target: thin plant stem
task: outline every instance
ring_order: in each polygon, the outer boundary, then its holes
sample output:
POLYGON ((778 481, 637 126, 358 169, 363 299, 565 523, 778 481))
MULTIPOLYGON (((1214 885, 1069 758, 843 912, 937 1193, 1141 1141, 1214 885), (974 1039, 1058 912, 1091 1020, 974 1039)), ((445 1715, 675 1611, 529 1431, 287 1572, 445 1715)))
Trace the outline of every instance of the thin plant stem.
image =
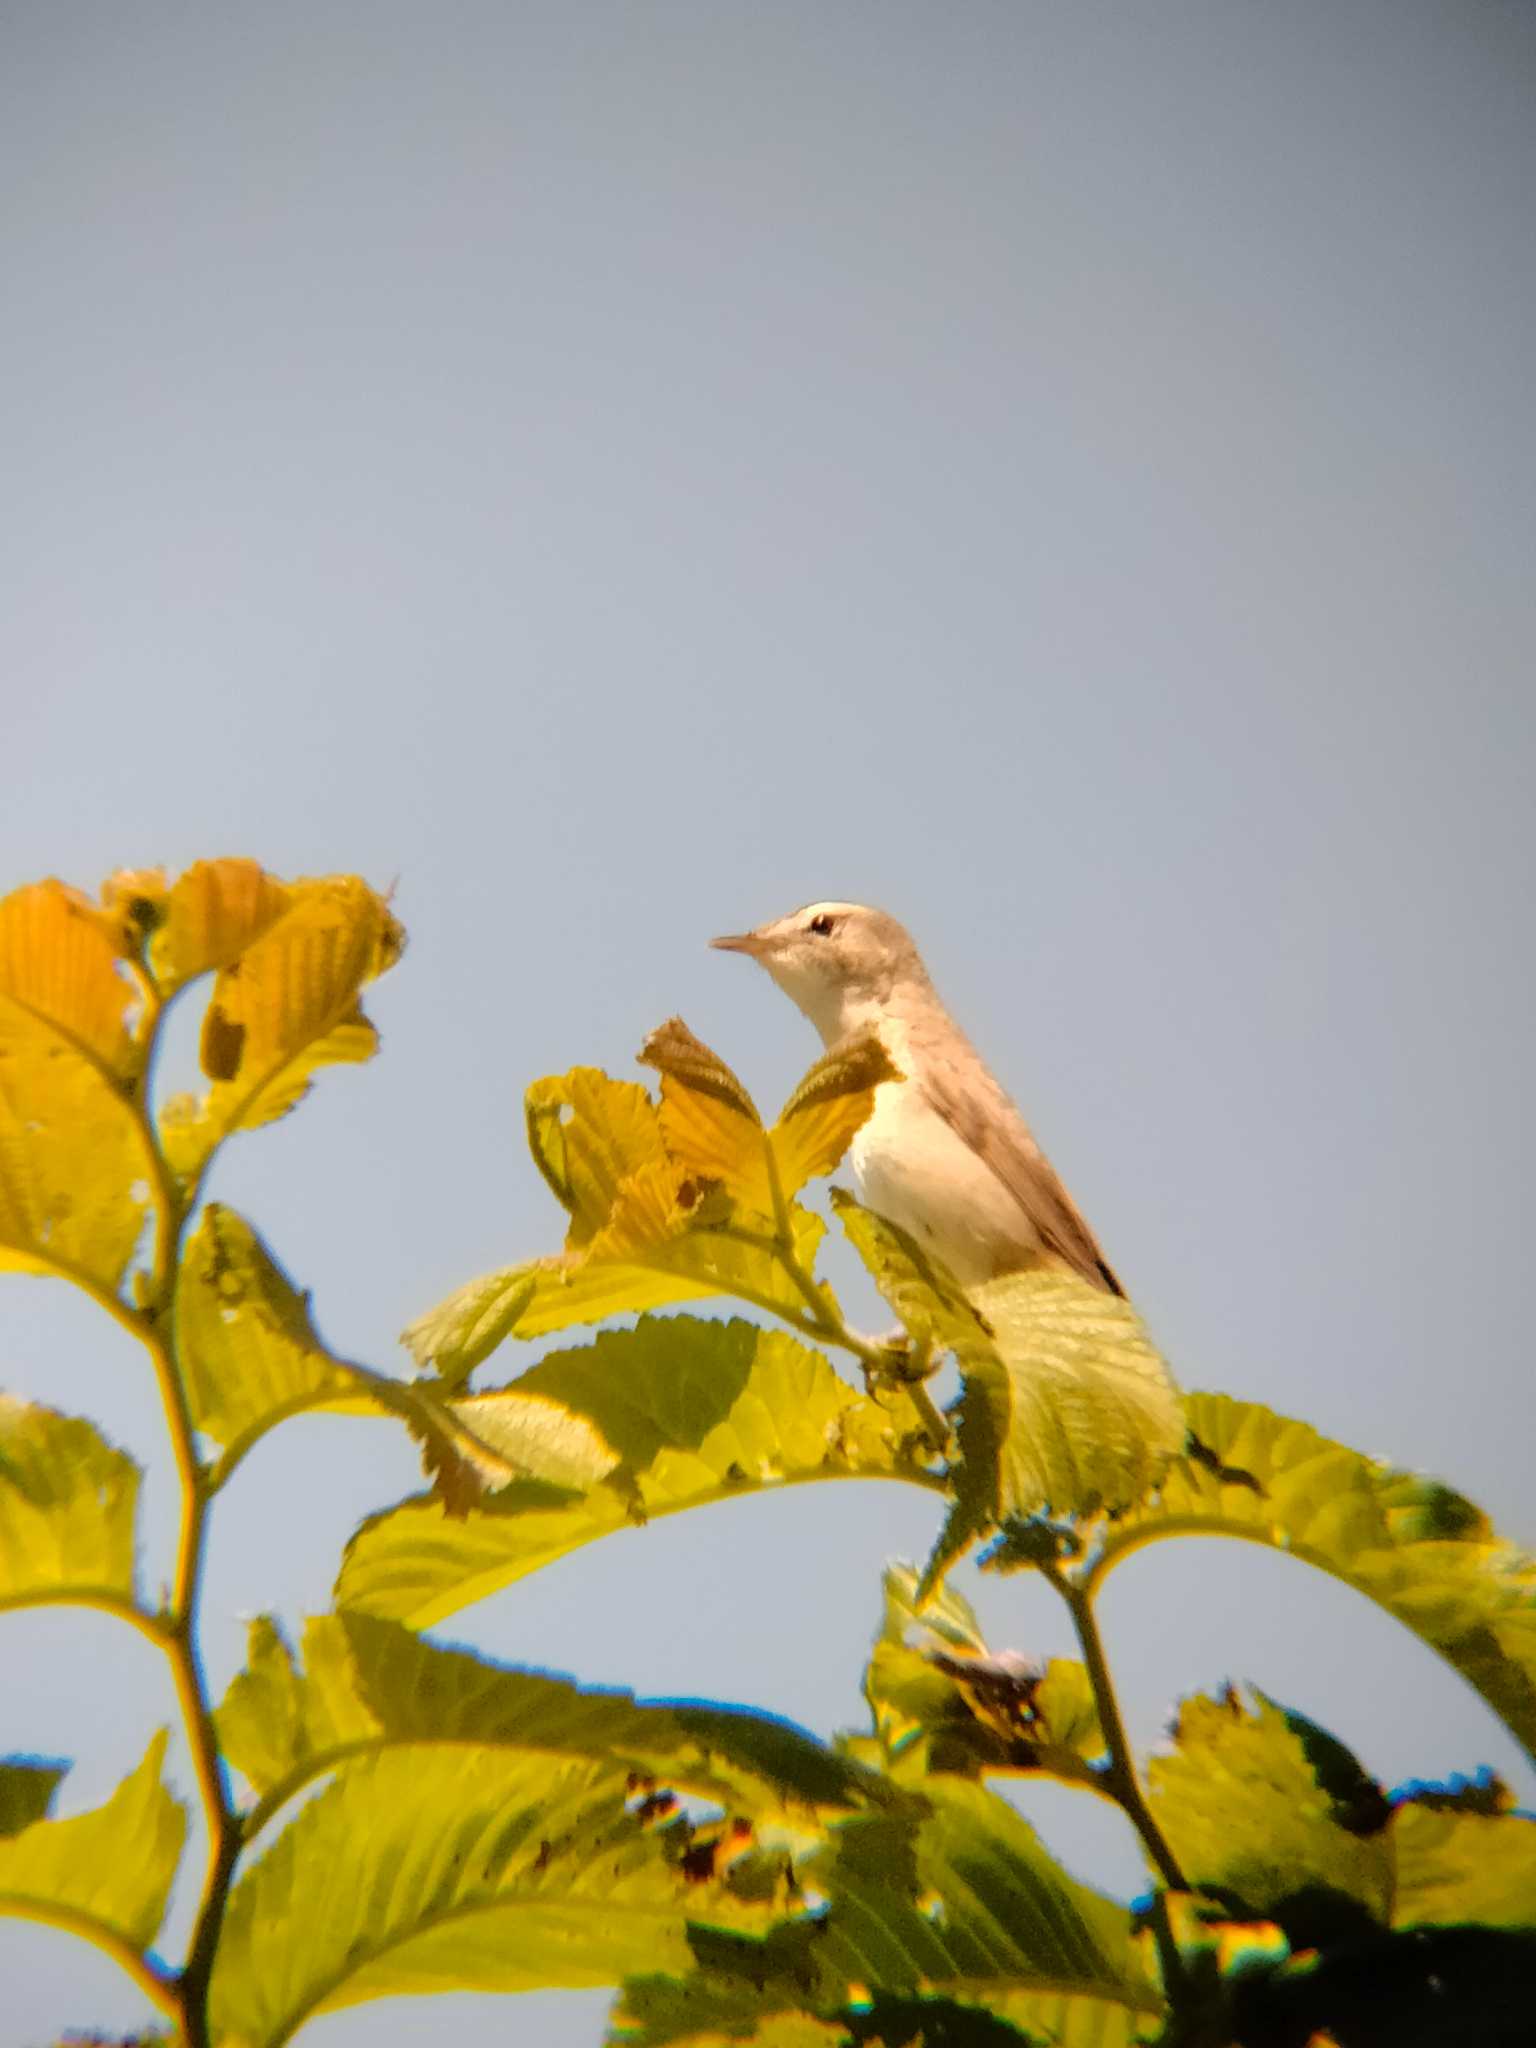
POLYGON ((199 1656, 200 1601, 208 1509, 213 1491, 197 1454, 194 1422, 178 1350, 176 1298, 183 1231, 196 1198, 180 1187, 162 1150, 147 1096, 164 1002, 151 971, 140 961, 134 971, 145 1005, 138 1033, 145 1057, 130 1106, 149 1160, 155 1211, 154 1250, 144 1306, 135 1316, 119 1302, 104 1303, 144 1343, 153 1364, 179 1484, 180 1503, 175 1561, 167 1610, 159 1618, 159 1636, 171 1669, 208 1835, 208 1861, 187 1961, 176 1983, 178 2014, 185 2048, 209 2048, 207 1992, 230 1883, 242 1840, 241 1822, 233 1807, 199 1656))
POLYGON ((1070 1581, 1053 1565, 1045 1562, 1038 1568, 1068 1606, 1084 1660, 1109 1758, 1101 1782, 1132 1822, 1163 1882, 1172 1890, 1185 1891, 1189 1887, 1142 1791, 1104 1651, 1091 1597, 1070 1581))

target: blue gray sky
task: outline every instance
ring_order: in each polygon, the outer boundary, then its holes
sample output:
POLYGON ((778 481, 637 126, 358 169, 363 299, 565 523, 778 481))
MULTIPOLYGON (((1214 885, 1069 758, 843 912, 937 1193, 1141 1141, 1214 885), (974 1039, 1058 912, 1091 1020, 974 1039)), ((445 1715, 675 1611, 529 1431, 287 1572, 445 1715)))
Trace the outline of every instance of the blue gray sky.
MULTIPOLYGON (((1359 1447, 1444 1474, 1531 1542, 1531 726, 1536 12, 1515 0, 959 4, 272 4, 250 7, 13 0, 0 11, 1 670, 6 742, 0 885, 241 851, 286 874, 352 869, 396 888, 411 951, 371 1001, 386 1043, 374 1066, 329 1075, 298 1117, 232 1147, 215 1191, 256 1218, 346 1351, 401 1366, 393 1333, 465 1276, 555 1246, 559 1222, 519 1135, 525 1082, 581 1060, 625 1074, 644 1031, 677 1010, 773 1102, 816 1049, 784 999, 704 939, 826 894, 881 902, 912 925, 948 998, 1031 1116, 1185 1383, 1270 1402, 1359 1447)), ((897 1489, 841 1486, 748 1501, 614 1539, 461 1616, 443 1633, 590 1680, 760 1703, 824 1731, 852 1721, 885 1558, 927 1548, 934 1507, 897 1489)), ((1143 1555, 1111 1586, 1104 1619, 1137 1739, 1155 1741, 1178 1694, 1243 1676, 1324 1720, 1388 1781, 1491 1763, 1536 1787, 1464 1684, 1344 1588, 1260 1551, 1188 1544, 1143 1555)), ((240 1657, 242 1615, 319 1608, 354 1521, 417 1483, 412 1454, 388 1427, 309 1420, 271 1440, 221 1504, 209 1571, 209 1664, 221 1682, 240 1657)), ((174 1707, 147 1646, 74 1614, 6 1619, 0 1745, 79 1755, 66 1806, 100 1799, 174 1707)), ((170 1506, 157 1414, 132 1347, 56 1286, 0 1283, 0 1384, 93 1415, 154 1466, 146 1577, 165 1573, 170 1506)), ((141 2016, 130 1985, 66 1937, 0 1923, 1 2048, 141 2016)), ((417 2043, 470 2016, 571 2048, 598 2040, 603 1997, 404 2003, 316 2022, 315 2048, 417 2043)), ((1066 1793, 1017 1795, 1075 1869, 1130 1890, 1139 1868, 1115 1816, 1066 1793)), ((1068 1647, 1050 1599, 1015 1580, 974 1586, 996 1641, 1039 1653, 1068 1647)))

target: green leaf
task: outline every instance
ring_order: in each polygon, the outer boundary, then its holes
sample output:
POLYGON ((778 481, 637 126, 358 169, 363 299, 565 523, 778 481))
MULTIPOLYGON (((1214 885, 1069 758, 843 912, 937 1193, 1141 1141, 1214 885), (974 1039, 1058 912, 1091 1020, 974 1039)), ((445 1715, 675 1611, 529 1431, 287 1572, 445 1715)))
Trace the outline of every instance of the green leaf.
POLYGON ((233 2048, 277 2048, 305 2019, 378 1997, 448 1990, 510 1991, 609 1984, 641 1966, 683 1967, 688 1957, 685 1924, 691 1916, 754 1925, 765 1912, 737 1901, 721 1881, 692 1882, 670 1851, 668 1835, 626 1809, 626 1776, 612 1767, 479 1746, 411 1747, 361 1758, 301 1811, 271 1849, 241 1878, 231 1897, 211 1992, 215 2038, 233 2048))
POLYGON ((1472 1923, 1507 1928, 1536 1927, 1536 1817, 1507 1810, 1512 1803, 1505 1794, 1502 1810, 1490 1811, 1482 1801, 1474 1805, 1420 1791, 1395 1806, 1390 1833, 1396 1861, 1395 1926, 1472 1923))
POLYGON ((307 1297, 296 1290, 251 1225, 231 1209, 210 1202, 187 1246, 178 1280, 177 1317, 188 1398, 195 1427, 224 1447, 255 1436, 283 1417, 323 1406, 366 1411, 375 1404, 357 1374, 329 1354, 313 1328, 307 1297))
POLYGON ((1171 1536, 1223 1534, 1267 1544, 1327 1571, 1390 1612, 1450 1662, 1479 1691, 1530 1753, 1536 1757, 1536 1560, 1497 1537, 1480 1511, 1446 1486, 1367 1458, 1267 1409, 1218 1395, 1191 1395, 1184 1409, 1198 1452, 1173 1461, 1156 1497, 1136 1507, 1105 1532, 1088 1581, 1091 1591, 1107 1571, 1148 1542, 1171 1536))
POLYGON ((917 1345, 954 1352, 963 1369, 992 1357, 991 1334, 949 1271, 903 1230, 863 1206, 841 1188, 830 1191, 831 1205, 849 1240, 880 1291, 917 1345))
POLYGON ((57 1787, 68 1770, 68 1764, 29 1756, 0 1757, 0 1837, 13 1836, 22 1829, 47 1816, 57 1787))
POLYGON ((834 1902, 816 1951, 825 1968, 874 1989, 909 1992, 1002 1980, 1010 1989, 1111 2000, 1142 2012, 1158 2012, 1162 2006, 1123 1906, 1065 1875, 1030 1827, 1007 1803, 977 1784, 935 1776, 925 1789, 931 1812, 911 1833, 912 1887, 901 1883, 899 1835, 908 1824, 878 1819, 849 1821, 837 1830, 835 1855, 819 1880, 834 1902))
POLYGON ((0 1841, 0 1911, 45 1922, 111 1944, 118 1941, 142 1953, 159 1932, 185 1835, 185 1811, 163 1786, 161 1773, 167 1737, 163 1731, 154 1737, 144 1759, 103 1806, 82 1815, 60 1820, 43 1818, 0 1841))
POLYGON ((1281 1709, 1259 1695, 1251 1712, 1231 1688, 1219 1699, 1194 1696, 1180 1705, 1173 1751, 1152 1757, 1147 1766, 1149 1804, 1187 1879, 1239 1918, 1275 1921, 1297 1946, 1315 1946, 1331 1936, 1346 1936, 1389 1921, 1394 1887, 1394 1860, 1383 1798, 1374 1813, 1334 1799, 1309 1760, 1306 1741, 1281 1709))
MULTIPOLYGON (((1134 1309, 1126 1300, 1064 1272, 1043 1269, 1010 1274, 969 1291, 969 1301, 991 1327, 1001 1372, 984 1375, 981 1385, 994 1410, 1003 1447, 996 1508, 997 1516, 1043 1511, 1073 1515, 1120 1509, 1145 1493, 1184 1441, 1185 1425, 1177 1389, 1134 1309)), ((975 1397, 968 1383, 964 1401, 975 1397)))
MULTIPOLYGON (((762 1935, 693 1930, 696 1970, 680 1980, 651 1975, 627 1985, 612 2039, 641 2048, 672 2042, 755 2037, 749 2029, 790 2011, 844 2024, 849 2039, 873 2038, 861 2025, 871 2013, 925 1998, 999 2017, 1033 2037, 1088 2048, 1127 2048, 1139 2028, 1162 2014, 1162 2000, 1125 1908, 1067 1877, 1011 1808, 981 1787, 935 1776, 925 1783, 926 1817, 883 1816, 853 1819, 834 1828, 831 1844, 802 1867, 802 1881, 829 1901, 823 1912, 798 1914, 762 1935)), ((929 2014, 935 2025, 961 2017, 935 2006, 929 2014)))
POLYGON ((235 1678, 217 1716, 222 1747, 260 1796, 365 1748, 434 1741, 510 1747, 617 1764, 758 1816, 794 1807, 844 1807, 887 1796, 878 1779, 777 1717, 720 1707, 637 1701, 628 1692, 584 1688, 556 1675, 513 1669, 467 1651, 440 1648, 395 1623, 344 1610, 306 1623, 302 1671, 270 1619, 251 1624, 248 1667, 235 1678))
POLYGON ((42 1598, 64 1594, 132 1602, 135 1591, 135 1518, 139 1469, 127 1455, 106 1443, 90 1422, 0 1395, 0 1606, 28 1604, 42 1598))
POLYGON ((410 1326, 401 1337, 417 1364, 431 1368, 453 1388, 463 1387, 477 1366, 514 1332, 520 1319, 532 1302, 539 1285, 539 1268, 525 1265, 489 1273, 461 1287, 410 1326))
MULTIPOLYGON (((792 1316, 804 1313, 804 1299, 771 1250, 695 1224, 677 1204, 680 1171, 663 1158, 625 1182, 614 1210, 605 1213, 600 1231, 579 1251, 493 1272, 467 1283, 407 1328, 402 1338, 416 1363, 458 1386, 508 1337, 526 1340, 613 1317, 726 1294, 792 1316)), ((793 1205, 790 1214, 797 1255, 806 1268, 812 1265, 825 1227, 814 1213, 793 1205)))
POLYGON ((643 1318, 633 1331, 606 1332, 587 1348, 553 1354, 514 1382, 515 1393, 558 1404, 608 1444, 622 1472, 576 1497, 535 1481, 507 1488, 459 1520, 432 1499, 414 1499, 366 1523, 350 1545, 337 1586, 338 1603, 425 1627, 597 1537, 641 1520, 779 1485, 832 1477, 896 1478, 935 1484, 911 1459, 889 1414, 841 1380, 824 1357, 787 1336, 739 1321, 711 1322, 681 1318, 643 1318))

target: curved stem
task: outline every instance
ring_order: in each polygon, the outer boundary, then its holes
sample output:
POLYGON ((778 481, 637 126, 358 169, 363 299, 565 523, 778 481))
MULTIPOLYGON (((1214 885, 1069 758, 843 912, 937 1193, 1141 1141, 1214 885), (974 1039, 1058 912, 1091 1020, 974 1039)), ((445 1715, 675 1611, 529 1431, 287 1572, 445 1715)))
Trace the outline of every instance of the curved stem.
POLYGON ((19 1612, 38 1607, 88 1607, 129 1624, 162 1652, 167 1648, 168 1630, 162 1617, 140 1607, 115 1589, 105 1586, 76 1586, 72 1587, 40 1587, 32 1591, 0 1598, 0 1612, 19 1612))
POLYGON ((1109 1760, 1101 1782, 1135 1827, 1156 1870, 1170 1889, 1183 1891, 1189 1888, 1171 1849, 1149 1807, 1141 1787, 1107 1663, 1090 1595, 1083 1587, 1069 1582, 1053 1564, 1043 1562, 1038 1568, 1068 1606, 1091 1685, 1109 1760))
POLYGON ((146 1006, 138 1034, 145 1048, 141 1080, 129 1104, 149 1159, 155 1207, 154 1251, 144 1310, 130 1325, 151 1354, 180 1487, 180 1511, 174 1571, 168 1607, 158 1626, 172 1672, 208 1835, 208 1861, 188 1957, 175 1988, 185 2048, 210 2048, 206 1995, 233 1871, 241 1846, 241 1825, 232 1803, 199 1657, 198 1628, 207 1513, 213 1492, 196 1450, 194 1420, 178 1353, 177 1288, 182 1238, 196 1195, 180 1186, 161 1147, 146 1095, 165 1004, 153 974, 141 961, 135 974, 146 1006))
MULTIPOLYGON (((739 1297, 765 1309, 804 1334, 849 1352, 872 1374, 887 1371, 887 1348, 851 1329, 828 1302, 825 1295, 799 1257, 775 1159, 765 1133, 764 1151, 775 1212, 775 1234, 772 1238, 728 1226, 720 1233, 774 1256, 806 1303, 809 1313, 802 1316, 733 1282, 732 1290, 739 1297)), ((950 1428, 920 1381, 902 1381, 902 1387, 916 1411, 925 1437, 936 1454, 944 1456, 948 1449, 950 1428)))
POLYGON ((114 1961, 132 1980, 138 1989, 160 2012, 173 2019, 178 2016, 179 2008, 175 1978, 152 1957, 141 1952, 113 1928, 89 1913, 77 1911, 59 1903, 38 1901, 25 1894, 0 1893, 0 1912, 31 1920, 35 1924, 51 1926, 91 1943, 114 1961))
POLYGON ((183 2023, 188 2048, 207 2048, 206 1992, 232 1873, 241 1843, 241 1824, 231 1802, 223 1761, 205 1691, 197 1643, 197 1629, 207 1508, 211 1497, 206 1477, 196 1455, 190 1411, 171 1341, 157 1322, 171 1323, 171 1303, 164 1299, 159 1319, 143 1333, 154 1362, 181 1487, 181 1510, 170 1606, 163 1624, 163 1638, 172 1670, 198 1786, 209 1840, 207 1869, 188 1959, 181 1980, 183 2023))

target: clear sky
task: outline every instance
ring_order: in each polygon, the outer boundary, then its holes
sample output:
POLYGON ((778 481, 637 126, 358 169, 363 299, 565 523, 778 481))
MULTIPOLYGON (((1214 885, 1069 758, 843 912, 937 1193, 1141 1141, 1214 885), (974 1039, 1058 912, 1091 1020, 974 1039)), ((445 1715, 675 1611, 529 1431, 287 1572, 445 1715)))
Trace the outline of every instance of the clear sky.
MULTIPOLYGON (((1533 1542, 1530 1339, 1532 741, 1536 12, 1515 0, 946 4, 720 0, 219 6, 10 0, 0 11, 1 884, 244 851, 284 874, 353 869, 397 888, 411 951, 370 1002, 387 1042, 374 1066, 328 1075, 299 1117, 232 1147, 215 1192, 255 1216, 344 1350, 403 1367, 393 1333, 465 1276, 556 1245, 559 1220, 521 1145, 523 1085, 580 1060, 625 1073, 646 1029, 678 1010, 772 1103, 816 1050, 810 1031, 765 979, 703 941, 828 894, 881 902, 913 927, 949 1000, 1025 1107, 1186 1384, 1269 1401, 1362 1448, 1442 1473, 1533 1542)), ((761 1703, 824 1731, 854 1719, 883 1560, 927 1548, 934 1506, 897 1488, 827 1486, 725 1506, 595 1546, 458 1618, 444 1634, 592 1680, 761 1703)), ((1154 1741, 1177 1694, 1243 1676, 1328 1723, 1387 1781, 1490 1762, 1534 1785, 1465 1685, 1352 1593, 1265 1552, 1188 1544, 1147 1554, 1117 1578, 1104 1617, 1137 1739, 1154 1741)), ((418 1483, 411 1451, 388 1426, 309 1421, 281 1431, 220 1504, 209 1577, 209 1662, 221 1681, 241 1654, 240 1615, 320 1607, 354 1521, 418 1483)), ((79 1755, 65 1808, 98 1800, 174 1710, 153 1654, 110 1622, 13 1616, 0 1627, 0 1745, 79 1755)), ((156 1469, 146 1579, 164 1575, 169 1502, 157 1415, 133 1348, 57 1286, 0 1282, 0 1385, 96 1417, 156 1469)), ((5 1922, 0 2048, 139 2017, 133 1990, 89 1949, 5 1922)), ((423 2042, 470 2013, 564 2048, 597 2041, 603 1998, 378 2005, 315 2024, 315 2048, 423 2042)), ((1075 1868, 1129 1889, 1139 1869, 1117 1817, 1077 1797, 1018 1795, 1075 1868)), ((1014 1580, 975 1588, 996 1641, 1035 1653, 1068 1647, 1052 1603, 1014 1580)))

